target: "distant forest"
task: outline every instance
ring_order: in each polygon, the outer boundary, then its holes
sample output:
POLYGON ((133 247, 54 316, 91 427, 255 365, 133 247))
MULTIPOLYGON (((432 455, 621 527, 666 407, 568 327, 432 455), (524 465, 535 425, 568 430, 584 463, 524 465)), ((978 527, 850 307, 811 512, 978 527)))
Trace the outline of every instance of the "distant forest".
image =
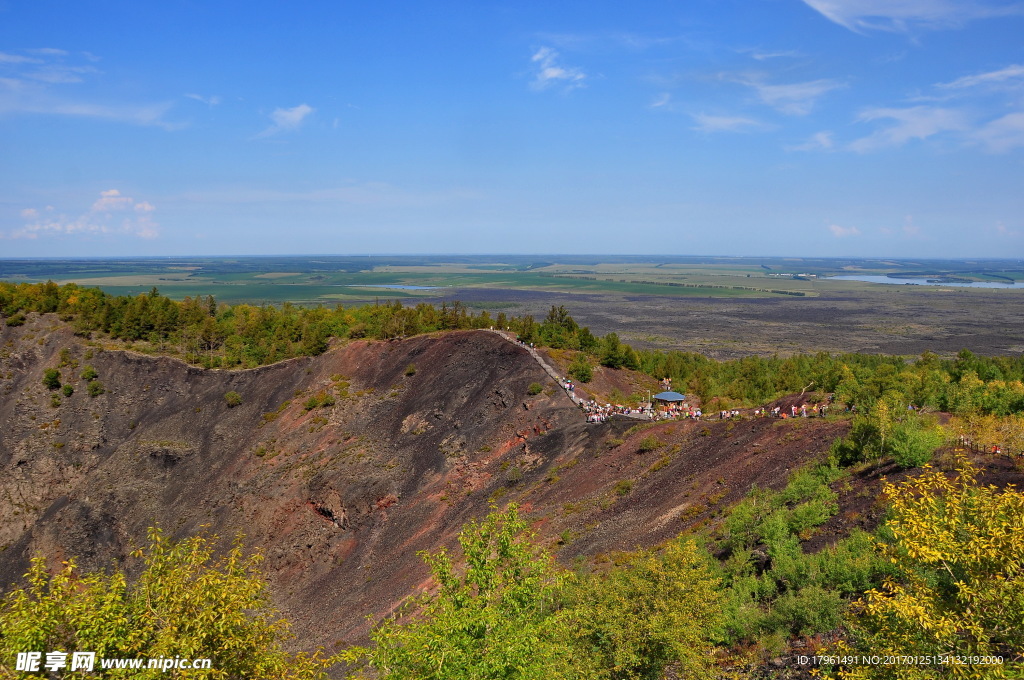
POLYGON ((718 403, 722 408, 760 405, 785 394, 797 392, 829 393, 842 405, 870 409, 884 397, 903 408, 931 408, 963 415, 1007 415, 1024 412, 1024 357, 983 357, 964 350, 953 360, 926 353, 916 358, 870 354, 803 354, 718 361, 697 353, 633 349, 612 332, 600 338, 578 324, 564 307, 552 307, 545 319, 473 312, 458 302, 405 306, 399 301, 351 307, 299 307, 286 303, 280 306, 218 303, 212 296, 172 300, 155 289, 137 296, 114 296, 95 288, 49 282, 36 284, 0 282, 0 313, 9 327, 24 324, 27 312, 56 313, 82 336, 103 336, 128 343, 136 350, 177 356, 206 368, 249 368, 326 351, 330 339, 391 339, 438 331, 495 327, 509 330, 526 343, 577 352, 568 372, 581 383, 590 379, 593 365, 638 370, 657 378, 671 378, 677 390, 696 396, 703 404, 718 403))

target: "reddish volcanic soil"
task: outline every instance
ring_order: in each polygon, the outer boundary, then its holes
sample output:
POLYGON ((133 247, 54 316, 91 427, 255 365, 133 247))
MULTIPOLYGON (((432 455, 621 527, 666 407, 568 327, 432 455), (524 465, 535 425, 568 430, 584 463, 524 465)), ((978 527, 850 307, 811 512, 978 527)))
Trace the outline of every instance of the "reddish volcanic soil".
MULTIPOLYGON (((741 498, 753 485, 780 488, 791 470, 821 456, 848 427, 844 420, 819 419, 718 421, 647 424, 625 419, 590 425, 525 350, 487 332, 455 332, 388 342, 351 341, 320 356, 247 371, 204 371, 174 360, 88 346, 54 317, 31 315, 24 327, 0 329, 0 504, 0 586, 17 582, 32 554, 40 552, 53 563, 74 555, 85 568, 104 568, 144 542, 147 526, 159 525, 180 538, 208 528, 226 541, 242 531, 248 548, 261 550, 276 603, 289 618, 302 648, 360 641, 368 630, 367 616, 380 617, 427 583, 428 572, 417 552, 451 545, 463 523, 486 514, 493 503, 518 502, 563 561, 655 544, 715 518, 723 507, 741 498), (64 366, 61 379, 76 389, 56 407, 41 380, 44 369, 57 366, 62 348, 79 367, 64 366), (84 364, 94 365, 107 392, 91 399, 78 376, 84 364), (552 387, 539 395, 527 396, 533 381, 552 387), (223 395, 238 391, 243 403, 230 408, 223 395)), ((850 507, 851 522, 830 526, 811 541, 827 542, 870 514, 850 507)), ((645 379, 623 373, 600 376, 607 385, 634 384, 645 379)))

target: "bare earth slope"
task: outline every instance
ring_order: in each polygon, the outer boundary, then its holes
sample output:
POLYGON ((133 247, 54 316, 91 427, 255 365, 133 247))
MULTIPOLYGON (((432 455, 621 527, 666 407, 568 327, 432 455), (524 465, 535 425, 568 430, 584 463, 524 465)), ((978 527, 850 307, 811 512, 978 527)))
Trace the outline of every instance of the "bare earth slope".
POLYGON ((144 540, 146 527, 158 524, 180 538, 207 526, 227 540, 243 531, 247 546, 261 550, 277 604, 291 620, 303 648, 360 640, 367 630, 366 616, 385 614, 426 582, 428 574, 416 552, 451 544, 464 522, 485 515, 491 502, 519 501, 530 512, 541 535, 566 559, 655 544, 713 516, 717 508, 739 499, 754 484, 779 487, 789 470, 818 455, 845 430, 845 423, 813 420, 663 423, 632 432, 633 419, 590 426, 526 351, 491 333, 466 331, 390 342, 352 342, 321 355, 248 371, 203 371, 174 360, 89 347, 54 317, 31 315, 25 326, 0 331, 0 587, 16 582, 36 551, 55 563, 74 555, 85 568, 101 568, 121 559, 144 540), (56 406, 42 380, 44 369, 59 366, 66 351, 60 378, 75 389, 56 406), (94 367, 106 391, 91 398, 80 375, 86 363, 94 367), (663 445, 641 453, 640 441, 653 436, 663 445), (242 403, 232 408, 223 397, 229 390, 241 394, 242 403), (527 396, 533 381, 549 387, 541 395, 527 396))

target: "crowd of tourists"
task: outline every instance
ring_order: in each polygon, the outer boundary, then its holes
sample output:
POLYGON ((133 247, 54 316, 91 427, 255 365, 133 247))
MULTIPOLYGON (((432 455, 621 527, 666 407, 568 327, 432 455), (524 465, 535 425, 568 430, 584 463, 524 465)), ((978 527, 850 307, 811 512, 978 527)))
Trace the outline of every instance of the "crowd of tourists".
MULTIPOLYGON (((684 402, 669 402, 662 405, 656 405, 651 403, 632 406, 599 402, 593 399, 585 399, 577 395, 575 382, 568 378, 560 378, 559 383, 566 393, 583 411, 589 423, 602 423, 612 416, 617 415, 641 419, 656 420, 699 420, 706 419, 701 407, 684 402)), ((831 399, 827 403, 792 405, 787 409, 780 406, 759 408, 751 410, 729 409, 719 410, 717 416, 717 420, 730 420, 750 417, 759 418, 777 418, 782 419, 802 417, 826 417, 831 399)))

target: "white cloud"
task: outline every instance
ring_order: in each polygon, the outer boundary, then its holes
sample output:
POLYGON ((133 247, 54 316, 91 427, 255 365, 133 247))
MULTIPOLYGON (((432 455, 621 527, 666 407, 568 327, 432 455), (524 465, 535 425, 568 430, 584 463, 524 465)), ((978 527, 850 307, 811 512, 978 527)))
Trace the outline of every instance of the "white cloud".
POLYGON ((1024 112, 1015 112, 989 122, 972 134, 972 139, 978 142, 987 150, 994 153, 1004 153, 1017 148, 1024 148, 1024 112))
POLYGON ((17 55, 8 53, 0 52, 0 64, 19 64, 30 63, 34 64, 43 63, 39 60, 21 55, 17 55))
POLYGON ((821 131, 812 135, 808 140, 801 144, 787 147, 788 151, 828 151, 834 148, 833 132, 829 131, 821 131))
POLYGON ((693 119, 698 124, 692 129, 703 132, 737 132, 750 131, 763 128, 765 126, 758 121, 750 118, 739 116, 718 116, 701 113, 692 115, 693 119))
POLYGON ((287 130, 299 127, 305 118, 309 115, 314 112, 313 108, 305 104, 300 105, 287 109, 278 108, 271 114, 271 118, 277 127, 287 130))
POLYGON ((835 224, 828 225, 828 230, 832 233, 835 238, 843 238, 861 236, 861 231, 856 227, 845 227, 835 224))
POLYGON ((996 0, 803 0, 806 4, 833 22, 855 32, 874 30, 897 32, 906 32, 915 29, 935 29, 956 28, 972 20, 1002 16, 1024 14, 1024 4, 1016 1, 996 0))
POLYGON ((902 229, 905 236, 909 238, 918 238, 922 236, 921 228, 915 223, 912 215, 905 216, 904 224, 902 229))
POLYGON ((653 100, 650 105, 651 108, 659 108, 667 106, 671 103, 672 99, 670 93, 662 93, 653 100))
POLYGON ((51 48, 24 51, 40 58, 5 54, 0 60, 8 77, 0 77, 0 114, 41 115, 52 115, 94 118, 140 125, 176 129, 182 125, 167 122, 164 117, 171 106, 170 102, 135 104, 85 102, 65 95, 69 91, 62 85, 78 83, 99 72, 92 66, 65 62, 68 52, 51 48))
POLYGON ((190 93, 186 93, 184 96, 188 98, 193 99, 212 107, 220 104, 222 100, 219 96, 215 95, 207 97, 198 94, 190 93))
POLYGON ((51 205, 42 211, 32 208, 23 209, 20 216, 27 221, 21 228, 7 234, 11 238, 35 239, 42 236, 113 235, 127 235, 149 239, 159 236, 159 226, 152 217, 155 207, 147 201, 136 202, 132 197, 123 196, 118 189, 104 190, 86 213, 74 218, 57 213, 51 205))
POLYGON ((944 132, 965 132, 970 126, 963 112, 953 109, 923 106, 902 109, 890 108, 876 108, 863 111, 858 117, 859 122, 893 121, 891 124, 867 136, 853 142, 848 146, 851 150, 859 152, 869 152, 888 147, 900 146, 913 139, 922 140, 944 132))
MULTIPOLYGON (((29 53, 55 57, 69 56, 69 52, 65 50, 56 48, 36 48, 27 50, 29 53)), ((82 54, 88 55, 88 53, 84 53, 82 54)))
POLYGON ((101 192, 101 197, 92 205, 92 212, 112 212, 125 209, 131 206, 133 202, 132 198, 122 196, 118 190, 114 189, 101 192))
POLYGON ((382 182, 364 182, 305 191, 285 191, 269 189, 239 189, 235 190, 190 192, 182 195, 181 200, 191 203, 206 205, 231 205, 264 204, 280 202, 303 203, 322 203, 334 205, 361 206, 403 206, 426 207, 480 199, 482 195, 475 191, 459 188, 430 191, 417 191, 382 182))
POLYGON ((1000 221, 995 224, 994 230, 997 236, 1004 238, 1014 238, 1020 235, 1019 231, 1007 228, 1003 222, 1000 221))
POLYGON ((269 127, 257 135, 257 137, 265 137, 277 134, 283 132, 292 131, 298 129, 306 118, 316 110, 304 103, 291 108, 277 108, 269 115, 274 124, 269 127))
POLYGON ((811 111, 818 98, 830 91, 844 87, 842 82, 826 79, 812 81, 779 85, 770 85, 754 81, 747 81, 742 83, 755 89, 764 103, 788 115, 806 115, 811 111))
POLYGON ((794 58, 802 56, 801 52, 794 50, 779 50, 773 51, 751 48, 737 50, 740 52, 749 54, 754 59, 758 61, 764 61, 779 58, 794 58))
POLYGON ((964 76, 948 83, 943 83, 937 84, 937 87, 947 89, 959 89, 975 87, 981 85, 988 85, 1004 83, 1009 80, 1024 78, 1024 65, 1014 64, 998 70, 969 76, 964 76))
POLYGON ((61 64, 46 64, 34 70, 24 72, 25 77, 45 83, 56 84, 79 83, 84 81, 86 76, 100 72, 96 68, 89 66, 76 66, 61 64))
POLYGON ((543 90, 556 85, 562 86, 565 91, 585 86, 586 74, 577 68, 564 66, 559 63, 560 59, 559 53, 550 47, 541 47, 530 58, 536 69, 534 79, 531 83, 531 87, 536 90, 543 90))

